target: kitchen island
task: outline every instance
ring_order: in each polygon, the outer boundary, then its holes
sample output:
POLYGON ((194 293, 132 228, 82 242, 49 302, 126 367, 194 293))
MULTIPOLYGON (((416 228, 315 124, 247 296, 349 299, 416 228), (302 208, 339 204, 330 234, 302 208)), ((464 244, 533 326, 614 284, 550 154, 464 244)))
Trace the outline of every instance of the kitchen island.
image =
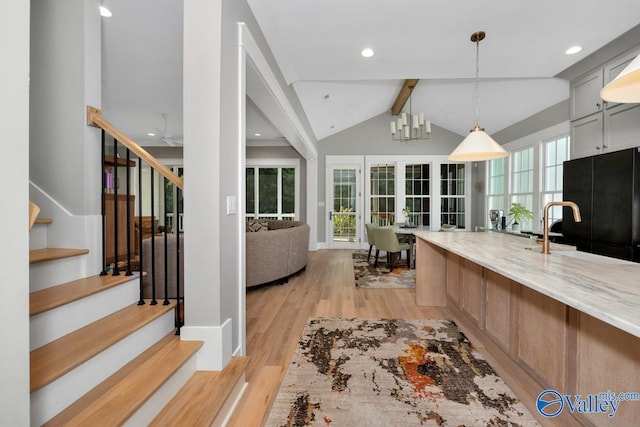
MULTIPOLYGON (((551 254, 543 255, 534 240, 497 233, 447 232, 416 232, 416 300, 419 306, 447 306, 462 328, 482 341, 482 345, 496 357, 512 362, 514 367, 533 380, 533 386, 539 388, 536 394, 550 388, 564 394, 585 396, 602 392, 640 392, 640 264, 570 250, 560 245, 552 245, 551 254)), ((582 423, 600 425, 633 425, 640 417, 640 401, 621 402, 614 417, 601 414, 582 414, 574 417, 582 423)))

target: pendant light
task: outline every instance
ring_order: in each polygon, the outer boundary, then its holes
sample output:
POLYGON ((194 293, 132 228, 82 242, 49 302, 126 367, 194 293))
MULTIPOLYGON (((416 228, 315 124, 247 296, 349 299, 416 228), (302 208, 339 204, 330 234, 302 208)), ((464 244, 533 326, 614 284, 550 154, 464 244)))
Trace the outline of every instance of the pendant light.
POLYGON ((611 102, 622 103, 636 103, 640 102, 640 56, 638 56, 612 81, 605 86, 601 91, 600 95, 603 100, 611 102))
POLYGON ((476 43, 476 103, 475 105, 476 119, 475 125, 468 135, 449 156, 448 159, 452 161, 480 161, 496 159, 508 156, 508 152, 485 132, 484 128, 481 128, 478 123, 479 119, 479 42, 485 38, 485 32, 481 31, 477 31, 471 35, 471 41, 476 43))

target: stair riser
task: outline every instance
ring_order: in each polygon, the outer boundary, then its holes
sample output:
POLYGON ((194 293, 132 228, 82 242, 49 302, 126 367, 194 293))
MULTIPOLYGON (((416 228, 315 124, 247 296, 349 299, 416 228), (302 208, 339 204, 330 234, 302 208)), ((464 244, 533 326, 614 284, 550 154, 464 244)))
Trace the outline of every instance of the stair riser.
POLYGON ((168 333, 174 329, 174 312, 172 310, 130 335, 50 384, 41 389, 31 393, 31 424, 39 426, 57 414, 130 361, 168 333))
POLYGON ((29 248, 30 250, 46 248, 48 244, 47 239, 47 224, 35 224, 33 228, 30 230, 29 237, 29 248))
MULTIPOLYGON (((86 269, 86 262, 83 255, 46 262, 30 264, 30 292, 34 292, 64 283, 83 278, 88 276, 86 269)), ((95 271, 90 274, 96 274, 100 271, 95 271)))
POLYGON ((243 373, 225 401, 218 415, 211 424, 211 427, 222 427, 226 426, 243 396, 247 388, 248 384, 246 381, 246 375, 243 373))
POLYGON ((83 327, 99 319, 136 302, 139 298, 139 281, 137 277, 126 283, 48 311, 30 317, 30 350, 36 349, 65 335, 83 327))
POLYGON ((162 409, 166 405, 197 370, 197 352, 192 356, 163 384, 161 388, 156 391, 135 414, 126 421, 122 426, 129 427, 137 427, 149 424, 162 409))

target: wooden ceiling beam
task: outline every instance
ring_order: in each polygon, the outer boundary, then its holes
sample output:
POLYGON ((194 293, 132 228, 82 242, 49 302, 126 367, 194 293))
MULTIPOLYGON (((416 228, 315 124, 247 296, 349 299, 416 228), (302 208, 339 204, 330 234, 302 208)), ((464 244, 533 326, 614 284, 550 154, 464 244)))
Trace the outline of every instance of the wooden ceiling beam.
POLYGON ((413 90, 418 83, 420 79, 406 79, 392 106, 391 111, 391 115, 397 115, 399 114, 409 98, 413 90))

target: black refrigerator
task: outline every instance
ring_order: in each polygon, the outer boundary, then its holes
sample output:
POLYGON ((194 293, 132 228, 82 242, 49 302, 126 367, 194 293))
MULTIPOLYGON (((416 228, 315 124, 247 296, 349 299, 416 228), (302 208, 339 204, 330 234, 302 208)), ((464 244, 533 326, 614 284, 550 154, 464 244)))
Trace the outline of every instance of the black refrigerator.
POLYGON ((576 245, 579 250, 637 262, 640 262, 640 147, 563 162, 563 199, 575 202, 581 210, 582 223, 575 222, 570 208, 564 208, 562 231, 565 242, 576 245))

